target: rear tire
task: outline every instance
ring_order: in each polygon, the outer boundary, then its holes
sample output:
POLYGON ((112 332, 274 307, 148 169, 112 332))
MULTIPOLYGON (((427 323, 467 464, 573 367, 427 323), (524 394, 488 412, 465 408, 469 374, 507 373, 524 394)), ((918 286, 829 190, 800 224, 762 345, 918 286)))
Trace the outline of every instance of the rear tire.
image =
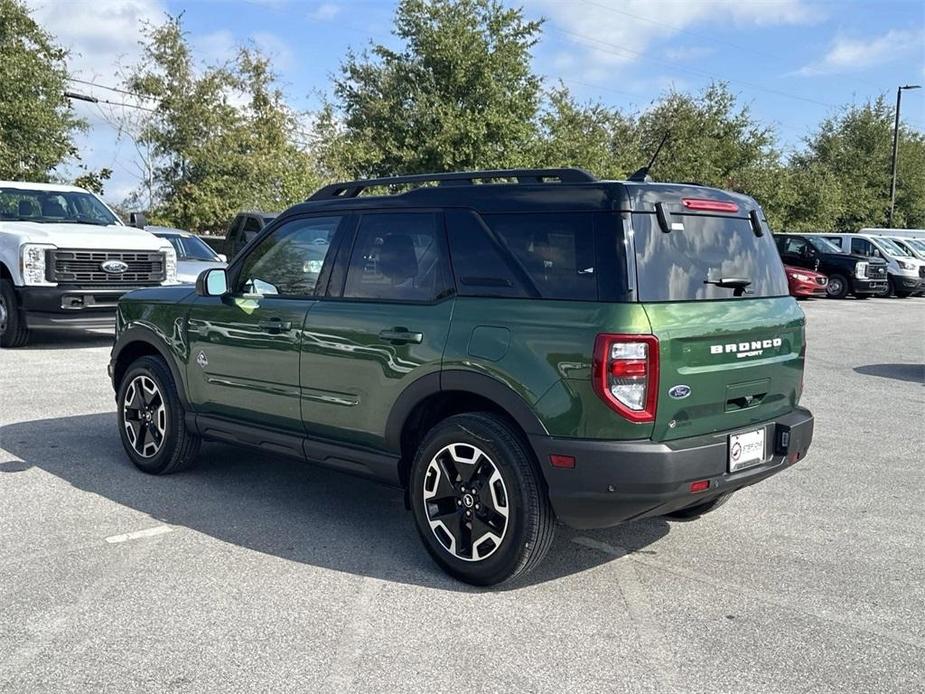
POLYGON ((185 412, 177 394, 176 385, 166 363, 159 357, 144 356, 138 359, 129 366, 119 385, 117 397, 117 413, 119 433, 126 453, 137 468, 146 473, 159 475, 173 473, 190 467, 195 461, 200 445, 200 437, 189 431, 185 422, 185 412))
POLYGON ((826 290, 828 298, 843 299, 849 294, 849 284, 846 278, 840 274, 830 275, 826 290))
POLYGON ((26 324, 25 317, 20 309, 12 283, 7 279, 0 279, 0 347, 9 348, 21 347, 28 344, 30 333, 26 324))
POLYGON ((537 566, 548 551, 554 535, 555 519, 542 479, 531 452, 519 434, 505 419, 491 413, 473 413, 449 417, 432 428, 416 453, 410 476, 410 499, 417 528, 427 551, 442 569, 458 580, 478 586, 495 585, 525 574, 537 566))
POLYGON ((677 520, 693 520, 698 518, 717 509, 726 503, 732 494, 726 494, 710 500, 706 502, 675 511, 664 516, 667 518, 677 520))

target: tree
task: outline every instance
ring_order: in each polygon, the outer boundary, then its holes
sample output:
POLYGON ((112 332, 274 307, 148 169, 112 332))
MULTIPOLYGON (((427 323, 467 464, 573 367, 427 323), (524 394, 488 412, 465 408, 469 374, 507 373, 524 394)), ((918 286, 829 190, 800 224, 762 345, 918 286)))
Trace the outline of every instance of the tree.
POLYGON ((20 0, 0 0, 0 83, 3 87, 0 99, 0 179, 47 180, 51 169, 75 153, 72 137, 76 131, 84 127, 84 122, 74 115, 64 94, 67 87, 66 51, 54 43, 53 37, 38 26, 20 0))
MULTIPOLYGON (((863 105, 846 107, 839 115, 825 119, 814 134, 807 139, 805 151, 791 158, 790 168, 794 176, 806 178, 802 193, 812 194, 821 190, 820 182, 825 181, 825 189, 840 202, 832 217, 820 221, 817 227, 843 231, 856 231, 861 228, 884 226, 889 205, 892 137, 895 112, 883 95, 874 100, 863 105)), ((900 128, 900 151, 894 226, 922 227, 925 223, 925 136, 903 124, 900 128)), ((818 218, 817 209, 812 205, 803 204, 802 208, 792 209, 788 222, 795 228, 806 225, 808 220, 818 218)))
POLYGON ((151 152, 150 180, 141 186, 149 189, 153 198, 150 218, 196 230, 221 230, 241 208, 282 209, 306 197, 320 183, 312 157, 298 141, 302 129, 298 114, 288 107, 266 57, 250 47, 241 48, 233 61, 223 65, 200 67, 194 57, 178 15, 157 26, 146 26, 141 60, 129 69, 125 88, 155 103, 154 113, 141 115, 133 130, 138 149, 151 152))
POLYGON ((393 33, 405 43, 402 50, 394 51, 380 44, 359 56, 350 52, 342 66, 343 77, 335 78, 334 92, 343 127, 333 166, 359 176, 387 175, 520 165, 526 162, 535 139, 535 116, 539 105, 541 81, 530 69, 530 49, 538 39, 541 23, 526 21, 521 9, 509 9, 498 0, 401 0, 396 11, 393 33))

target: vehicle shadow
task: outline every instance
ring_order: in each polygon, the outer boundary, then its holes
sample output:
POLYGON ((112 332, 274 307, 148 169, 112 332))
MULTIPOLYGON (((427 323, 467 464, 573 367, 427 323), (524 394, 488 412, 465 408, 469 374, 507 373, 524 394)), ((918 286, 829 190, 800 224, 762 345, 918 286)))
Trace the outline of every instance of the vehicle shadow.
POLYGON ((875 364, 858 366, 853 369, 856 373, 864 375, 869 375, 898 380, 925 384, 925 364, 911 364, 893 363, 891 364, 875 364))
POLYGON ((73 330, 69 331, 40 329, 31 331, 29 341, 25 347, 16 348, 20 351, 74 349, 96 347, 111 347, 114 341, 114 333, 110 331, 81 331, 73 330))
MULTIPOLYGON (((0 447, 13 456, 0 452, 0 476, 37 467, 81 489, 142 512, 166 524, 185 527, 235 545, 282 558, 354 574, 453 591, 478 591, 446 576, 428 557, 418 538, 411 514, 405 510, 402 491, 302 462, 220 444, 204 444, 198 464, 190 471, 162 477, 146 476, 131 465, 123 451, 115 427, 115 413, 106 413, 22 422, 0 427, 0 447)), ((632 554, 667 534, 670 525, 658 517, 599 531, 574 531, 560 525, 554 545, 541 566, 508 589, 542 583, 591 569, 615 557, 576 545, 570 539, 582 535, 632 554)))

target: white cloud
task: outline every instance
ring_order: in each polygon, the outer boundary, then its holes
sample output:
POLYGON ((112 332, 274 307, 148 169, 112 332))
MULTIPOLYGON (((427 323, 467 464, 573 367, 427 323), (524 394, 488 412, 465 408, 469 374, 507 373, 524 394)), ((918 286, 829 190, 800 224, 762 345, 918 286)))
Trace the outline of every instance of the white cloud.
POLYGON ((257 32, 252 35, 251 38, 258 50, 272 60, 272 67, 277 73, 285 71, 293 66, 294 62, 294 53, 288 44, 277 35, 267 32, 257 32))
POLYGON ((320 22, 329 21, 333 19, 339 14, 342 9, 340 5, 333 3, 326 2, 319 5, 310 12, 307 16, 312 21, 320 22))
POLYGON ((139 29, 141 21, 160 22, 164 16, 160 0, 97 0, 81 2, 63 3, 53 0, 27 0, 34 19, 54 36, 59 44, 70 50, 68 64, 73 76, 113 85, 119 68, 134 61, 139 52, 139 29))
POLYGON ((558 0, 532 0, 532 5, 551 20, 549 28, 559 32, 576 46, 584 62, 590 62, 598 67, 628 64, 639 60, 651 45, 702 24, 708 29, 718 23, 725 27, 731 24, 742 26, 807 23, 819 19, 818 13, 804 4, 804 0, 768 0, 760 2, 749 2, 741 0, 589 0, 578 7, 574 2, 558 0))
POLYGON ((831 44, 828 51, 821 59, 798 70, 797 74, 810 76, 852 71, 886 63, 917 51, 921 60, 923 42, 925 34, 921 31, 890 30, 884 34, 873 38, 855 38, 843 36, 836 37, 831 44))
POLYGON ((661 55, 667 60, 680 62, 693 61, 706 57, 715 53, 716 49, 712 47, 698 46, 679 46, 675 48, 669 48, 663 51, 661 55))

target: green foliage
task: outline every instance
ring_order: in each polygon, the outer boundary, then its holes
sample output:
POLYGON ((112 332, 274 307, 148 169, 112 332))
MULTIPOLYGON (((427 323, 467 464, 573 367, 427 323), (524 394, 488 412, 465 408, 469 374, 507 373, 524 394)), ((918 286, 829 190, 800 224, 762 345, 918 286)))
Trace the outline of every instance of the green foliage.
POLYGON ((195 230, 221 230, 239 209, 250 207, 279 211, 304 198, 320 184, 313 158, 296 142, 300 132, 299 115, 287 105, 266 57, 252 48, 243 47, 229 64, 201 68, 195 61, 180 17, 171 17, 162 25, 146 27, 141 60, 131 68, 125 83, 128 90, 149 98, 156 105, 154 114, 143 116, 135 138, 138 145, 151 151, 151 219, 195 230))
POLYGON ((524 164, 535 137, 535 116, 540 100, 541 81, 530 69, 530 49, 538 39, 541 23, 525 21, 522 10, 508 8, 498 0, 401 0, 396 12, 394 33, 405 45, 400 52, 376 44, 360 56, 350 52, 342 66, 342 76, 334 79, 334 91, 343 126, 334 168, 365 176, 481 168, 500 168, 524 164))
POLYGON ((111 178, 112 170, 108 168, 104 167, 97 171, 88 169, 85 167, 80 167, 85 171, 74 179, 73 185, 95 193, 98 195, 103 195, 105 182, 111 178))
POLYGON ((85 125, 72 112, 64 93, 67 87, 67 74, 64 61, 67 52, 54 43, 54 38, 35 23, 20 0, 0 0, 0 83, 3 87, 0 99, 0 179, 47 180, 51 169, 75 153, 72 138, 74 132, 85 125))
MULTIPOLYGON (((825 119, 814 134, 807 139, 805 151, 791 158, 790 168, 797 180, 802 179, 801 193, 818 199, 823 190, 832 198, 827 215, 822 215, 819 207, 804 202, 793 209, 787 219, 789 225, 795 228, 811 227, 849 231, 885 225, 889 206, 892 145, 895 111, 881 95, 872 102, 846 108, 840 115, 825 119)), ((902 124, 900 128, 896 207, 893 224, 899 227, 925 227, 925 137, 902 124)))

